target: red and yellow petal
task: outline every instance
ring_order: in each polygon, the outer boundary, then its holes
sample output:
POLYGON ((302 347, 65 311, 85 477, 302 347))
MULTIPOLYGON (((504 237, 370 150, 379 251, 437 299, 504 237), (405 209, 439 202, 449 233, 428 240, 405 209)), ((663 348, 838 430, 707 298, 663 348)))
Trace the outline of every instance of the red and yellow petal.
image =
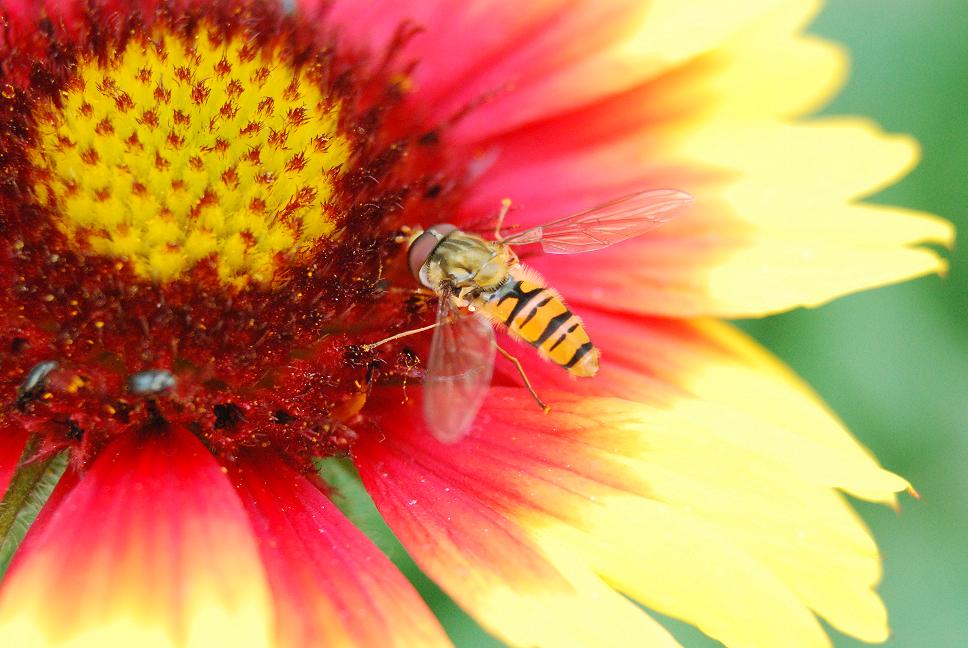
MULTIPOLYGON (((527 554, 531 565, 552 564, 560 575, 576 569, 599 585, 605 583, 663 613, 689 621, 730 646, 824 646, 828 642, 815 613, 843 631, 866 640, 882 640, 888 634, 885 610, 874 589, 880 578, 880 559, 870 535, 837 490, 842 489, 875 501, 894 502, 894 493, 907 487, 906 481, 880 468, 791 374, 742 336, 721 324, 633 319, 591 312, 585 319, 603 352, 603 369, 597 380, 577 383, 553 377, 556 368, 525 358, 529 372, 554 410, 544 416, 522 388, 495 388, 467 440, 453 447, 434 442, 420 423, 406 422, 415 412, 390 411, 386 418, 387 439, 362 443, 356 457, 364 482, 393 529, 423 567, 460 602, 498 632, 500 612, 487 611, 488 591, 524 590, 553 599, 552 577, 512 562, 527 554), (495 538, 513 538, 498 552, 485 552, 495 538), (474 565, 474 582, 447 575, 467 572, 474 565)), ((503 637, 524 645, 535 638, 509 631, 503 637)), ((621 603, 605 597, 597 600, 617 612, 621 603)), ((506 606, 522 602, 497 597, 506 606)), ((630 627, 613 625, 620 634, 630 627)))
POLYGON ((574 87, 564 95, 552 86, 561 84, 561 75, 570 75, 574 68, 596 60, 601 85, 584 84, 586 95, 599 96, 617 83, 630 82, 630 66, 605 56, 615 42, 623 42, 632 36, 646 7, 635 0, 586 1, 543 0, 521 4, 489 0, 459 4, 438 0, 398 3, 320 2, 316 0, 303 0, 302 6, 312 13, 324 8, 326 22, 337 26, 343 47, 371 50, 378 59, 401 34, 401 27, 415 30, 402 43, 398 41, 396 59, 416 62, 407 82, 415 106, 431 121, 444 121, 487 96, 487 103, 470 118, 506 128, 525 117, 520 108, 532 114, 556 110, 579 99, 574 87))
POLYGON ((515 489, 533 481, 516 483, 504 464, 493 461, 497 458, 486 452, 476 456, 469 446, 446 447, 430 440, 422 426, 408 427, 407 417, 398 412, 389 414, 395 423, 383 442, 363 442, 356 449, 356 460, 364 483, 388 524, 422 569, 482 623, 486 628, 514 645, 567 646, 575 645, 608 647, 633 643, 652 646, 674 646, 678 644, 657 624, 606 585, 586 565, 565 553, 539 545, 522 524, 494 501, 519 502, 515 489), (463 475, 463 461, 479 462, 474 475, 489 475, 480 483, 463 475))
POLYGON ((909 488, 906 481, 878 466, 864 446, 858 443, 803 382, 761 347, 731 326, 708 320, 688 321, 615 315, 587 309, 581 313, 592 338, 602 351, 602 370, 595 380, 576 382, 561 374, 559 369, 525 354, 520 355, 531 378, 538 384, 593 398, 614 397, 647 405, 683 422, 684 428, 698 432, 700 445, 718 439, 786 464, 786 469, 821 487, 837 488, 861 498, 894 505, 893 493, 909 488))
POLYGON ((417 62, 408 82, 414 101, 431 119, 446 120, 469 105, 477 106, 456 124, 456 138, 474 140, 512 130, 531 122, 570 111, 636 86, 710 50, 743 29, 746 24, 784 4, 783 0, 755 0, 727 10, 712 0, 687 3, 665 0, 643 3, 632 0, 608 0, 604 2, 549 0, 518 5, 491 0, 456 5, 438 0, 383 4, 302 0, 301 6, 314 15, 325 11, 326 21, 338 26, 343 46, 383 53, 398 36, 401 25, 417 29, 397 50, 398 59, 417 62))
POLYGON ((322 494, 317 486, 285 464, 276 454, 268 451, 244 456, 230 471, 252 521, 273 594, 277 621, 274 645, 295 648, 307 646, 354 646, 393 647, 449 646, 450 642, 435 618, 406 579, 378 549, 322 494))
POLYGON ((383 444, 362 448, 358 460, 365 484, 393 530, 422 567, 483 623, 516 645, 562 645, 561 632, 593 642, 581 626, 593 620, 603 645, 619 645, 653 627, 607 591, 606 584, 668 615, 687 620, 728 645, 771 646, 823 646, 827 640, 811 608, 844 630, 869 639, 883 639, 887 629, 882 605, 870 588, 880 578, 876 548, 857 519, 832 491, 788 476, 784 466, 766 462, 756 454, 715 442, 704 452, 697 451, 699 433, 678 441, 670 428, 680 429, 682 421, 651 417, 649 410, 628 402, 605 399, 566 400, 565 394, 554 394, 555 414, 528 413, 527 395, 506 393, 486 404, 491 418, 477 430, 481 436, 442 450, 419 428, 407 436, 397 427, 383 444), (655 444, 648 450, 629 451, 637 444, 655 444), (563 577, 572 588, 553 587, 563 577), (527 555, 531 568, 518 564, 527 555), (520 612, 529 621, 515 624, 520 612))
MULTIPOLYGON (((748 26, 776 13, 778 9, 795 5, 802 12, 816 3, 799 0, 757 0, 727 6, 714 0, 683 2, 675 0, 658 0, 647 3, 632 3, 618 20, 622 27, 605 40, 590 39, 589 32, 601 31, 600 23, 590 22, 569 7, 568 17, 562 20, 577 26, 576 40, 595 45, 596 50, 538 76, 513 85, 510 92, 500 93, 457 125, 461 139, 501 138, 505 134, 543 120, 571 113, 675 72, 680 67, 705 56, 726 43, 741 37, 748 26)), ((524 68, 540 67, 543 60, 555 54, 538 49, 515 63, 524 68)), ((511 66, 504 73, 512 78, 521 75, 511 66)), ((596 4, 620 5, 619 1, 596 4)))
POLYGON ((493 211, 501 198, 510 196, 518 207, 511 220, 533 224, 585 208, 607 199, 644 188, 677 187, 697 197, 688 213, 642 238, 595 254, 594 264, 547 254, 532 261, 569 299, 608 308, 679 317, 760 315, 803 305, 817 305, 844 294, 945 270, 945 261, 922 244, 950 245, 954 234, 950 224, 928 215, 856 202, 907 174, 917 158, 916 146, 908 137, 886 136, 865 120, 825 118, 798 124, 787 120, 821 102, 840 82, 843 66, 839 49, 800 33, 812 3, 792 2, 759 17, 716 47, 628 91, 576 111, 552 117, 477 144, 495 157, 466 210, 468 220, 493 211))
POLYGON ((148 431, 142 439, 133 435, 119 439, 100 456, 88 473, 62 499, 40 530, 27 536, 0 590, 0 644, 21 647, 60 645, 75 646, 131 645, 154 646, 270 645, 273 619, 268 586, 247 515, 228 480, 202 444, 184 429, 174 427, 148 431))

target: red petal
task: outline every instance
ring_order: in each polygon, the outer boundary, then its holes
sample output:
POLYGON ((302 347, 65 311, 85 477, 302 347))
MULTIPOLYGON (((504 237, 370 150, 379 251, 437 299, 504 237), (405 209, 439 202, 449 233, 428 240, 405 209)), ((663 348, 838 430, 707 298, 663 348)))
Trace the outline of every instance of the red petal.
MULTIPOLYGON (((338 26, 340 39, 347 46, 367 49, 381 57, 403 25, 420 28, 397 53, 399 62, 418 61, 411 75, 415 96, 424 110, 433 110, 433 120, 444 120, 488 95, 493 101, 473 112, 474 119, 487 124, 488 128, 504 127, 587 98, 588 94, 614 92, 616 84, 631 83, 635 70, 622 69, 623 74, 602 74, 574 85, 571 94, 541 92, 564 75, 630 35, 645 7, 637 0, 579 1, 541 0, 525 3, 489 2, 458 4, 436 0, 362 3, 354 0, 321 3, 317 0, 302 0, 303 7, 312 14, 325 7, 325 21, 338 26)), ((479 123, 470 131, 481 132, 479 123)))
POLYGON ((0 41, 0 59, 8 69, 4 71, 8 73, 7 80, 26 85, 28 79, 27 72, 34 57, 43 57, 47 55, 46 38, 39 33, 38 25, 42 18, 50 18, 50 24, 55 31, 60 31, 63 26, 69 29, 77 20, 83 10, 84 4, 83 0, 5 0, 0 7, 0 16, 3 20, 4 36, 0 41), (4 60, 13 52, 10 59, 4 60))
POLYGON ((231 473, 253 523, 276 603, 278 646, 446 646, 450 643, 437 621, 406 579, 378 549, 308 480, 288 466, 274 452, 263 452, 244 457, 231 473))
POLYGON ((15 472, 29 436, 27 432, 21 428, 12 426, 6 426, 0 429, 0 498, 1 500, 15 472))
POLYGON ((37 645, 76 640, 101 641, 103 645, 183 644, 214 645, 218 638, 232 644, 244 639, 254 645, 266 645, 272 621, 266 582, 248 518, 228 480, 203 445, 183 428, 163 428, 124 437, 110 445, 18 554, 0 590, 0 635, 15 639, 7 645, 37 645))

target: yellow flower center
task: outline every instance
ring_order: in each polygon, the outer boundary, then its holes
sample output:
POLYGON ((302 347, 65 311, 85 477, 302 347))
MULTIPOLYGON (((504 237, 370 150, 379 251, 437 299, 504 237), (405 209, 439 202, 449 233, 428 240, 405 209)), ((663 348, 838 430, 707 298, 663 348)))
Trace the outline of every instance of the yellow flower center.
POLYGON ((139 275, 160 282, 177 278, 203 260, 210 259, 223 283, 239 286, 270 281, 279 267, 305 255, 319 240, 337 236, 336 221, 330 205, 335 178, 350 155, 350 143, 338 130, 340 105, 324 93, 313 69, 297 69, 284 59, 278 47, 257 50, 240 37, 219 40, 204 29, 192 40, 159 31, 149 39, 133 39, 107 61, 82 57, 57 106, 51 101, 34 109, 39 137, 30 158, 37 171, 33 188, 41 202, 57 214, 58 226, 75 248, 128 261, 139 275))

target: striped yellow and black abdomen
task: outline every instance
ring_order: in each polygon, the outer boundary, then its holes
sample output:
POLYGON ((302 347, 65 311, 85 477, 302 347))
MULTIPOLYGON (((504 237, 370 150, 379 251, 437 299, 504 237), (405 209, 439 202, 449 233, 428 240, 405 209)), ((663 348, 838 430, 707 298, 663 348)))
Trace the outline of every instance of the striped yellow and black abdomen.
POLYGON ((560 296, 555 291, 527 278, 519 278, 514 272, 509 281, 496 292, 486 297, 481 306, 485 314, 495 321, 503 323, 513 335, 534 346, 541 356, 563 367, 573 375, 580 377, 591 377, 597 372, 599 352, 592 343, 580 319, 570 311, 560 296))

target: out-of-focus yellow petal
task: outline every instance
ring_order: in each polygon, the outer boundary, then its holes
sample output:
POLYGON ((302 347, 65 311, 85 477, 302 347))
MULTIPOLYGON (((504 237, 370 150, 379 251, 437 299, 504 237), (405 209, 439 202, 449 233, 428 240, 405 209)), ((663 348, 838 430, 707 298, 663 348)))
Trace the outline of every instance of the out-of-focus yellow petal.
MULTIPOLYGON (((714 167, 734 169, 737 179, 723 187, 717 198, 706 195, 727 213, 721 229, 728 237, 732 231, 736 242, 697 277, 711 298, 712 313, 736 316, 763 314, 798 305, 818 305, 843 294, 945 270, 947 264, 934 251, 917 246, 923 243, 951 245, 954 229, 940 219, 889 208, 849 205, 849 201, 876 191, 908 172, 918 156, 916 144, 907 137, 885 137, 875 126, 862 120, 824 119, 807 125, 719 124, 695 133, 681 151, 714 167)), ((674 226, 657 238, 665 234, 674 239, 678 234, 674 226)))
POLYGON ((20 648, 100 648, 119 646, 145 648, 206 648, 223 645, 269 647, 267 638, 252 634, 253 626, 251 614, 259 610, 240 610, 238 614, 227 614, 225 610, 218 607, 197 609, 194 622, 186 629, 187 640, 183 642, 177 640, 168 633, 152 624, 142 624, 133 618, 123 616, 67 636, 54 638, 49 634, 47 620, 18 616, 5 623, 0 630, 0 637, 11 642, 3 644, 20 648))
MULTIPOLYGON (((880 641, 887 637, 886 613, 873 588, 881 578, 878 551, 864 526, 835 492, 791 471, 788 455, 777 462, 770 457, 771 448, 752 448, 721 435, 710 434, 713 428, 736 430, 742 421, 717 420, 712 417, 697 421, 674 408, 666 414, 645 417, 641 427, 647 429, 643 441, 649 448, 634 462, 657 499, 712 525, 723 542, 728 541, 771 571, 803 603, 842 629, 864 639, 880 641)), ((610 524, 617 527, 630 518, 622 506, 607 515, 610 524)), ((789 623, 769 614, 763 616, 777 621, 772 630, 779 633, 789 623)), ((619 554, 626 563, 638 559, 625 552, 619 554)), ((719 563, 720 559, 708 559, 706 566, 719 563)), ((817 464, 805 457, 804 467, 817 464)))
POLYGON ((650 2, 648 12, 643 15, 640 27, 628 40, 616 49, 631 59, 637 59, 655 74, 668 71, 690 59, 715 50, 734 39, 739 39, 753 27, 766 19, 773 21, 775 31, 782 34, 790 32, 776 23, 776 15, 782 12, 786 16, 796 16, 793 28, 801 27, 820 5, 812 0, 753 0, 741 3, 725 3, 709 0, 686 2, 679 0, 655 0, 650 2))
POLYGON ((828 645, 827 639, 816 618, 778 576, 723 536, 722 531, 691 514, 660 502, 619 496, 605 499, 588 508, 581 527, 537 525, 533 532, 543 546, 563 546, 589 563, 611 585, 655 610, 687 620, 711 636, 729 646, 787 647, 796 648, 828 645))
MULTIPOLYGON (((739 118, 789 117, 804 113, 817 108, 843 84, 847 69, 846 54, 843 49, 828 41, 799 33, 817 10, 819 2, 786 2, 734 35, 721 46, 698 61, 697 69, 709 70, 705 91, 709 100, 708 113, 739 118)), ((724 11, 732 9, 731 5, 721 4, 724 11)))
POLYGON ((619 438, 634 438, 641 449, 630 451, 625 462, 640 477, 649 497, 600 494, 585 500, 577 497, 557 505, 579 511, 580 521, 563 523, 543 515, 522 514, 521 519, 543 548, 561 542, 588 563, 613 586, 661 612, 689 621, 729 646, 826 646, 828 641, 810 609, 844 631, 868 641, 883 641, 888 635, 886 612, 874 589, 881 575, 878 551, 863 524, 833 489, 802 477, 790 468, 790 457, 772 458, 770 448, 749 448, 748 438, 730 439, 739 422, 708 416, 697 418, 675 406, 665 411, 622 401, 592 399, 570 406, 559 403, 559 410, 583 413, 609 427, 619 438))
MULTIPOLYGON (((705 443, 727 443, 785 466, 783 470, 806 482, 825 488, 838 488, 860 498, 894 505, 894 493, 910 488, 905 480, 880 467, 868 451, 853 437, 802 380, 751 339, 730 325, 708 320, 683 322, 656 318, 647 320, 588 312, 583 319, 604 353, 601 374, 587 389, 588 395, 614 395, 651 405, 668 416, 675 416, 689 432, 698 436, 701 451, 705 443), (676 391, 662 390, 662 385, 672 386, 676 391)), ((537 362, 529 362, 526 370, 544 383, 556 380, 554 373, 537 362)))
POLYGON ((807 250, 802 243, 786 244, 773 241, 763 241, 731 256, 729 261, 712 270, 705 282, 709 292, 715 295, 721 315, 739 317, 763 315, 785 310, 791 305, 818 306, 834 298, 872 287, 893 284, 929 274, 946 272, 947 263, 931 250, 898 248, 885 250, 860 250, 846 246, 818 244, 807 250), (794 258, 802 259, 800 264, 789 263, 794 258))
MULTIPOLYGON (((577 388, 579 395, 566 395, 569 383, 537 361, 525 360, 531 378, 544 386, 542 396, 554 404, 553 440, 574 435, 574 447, 557 447, 549 438, 534 442, 550 447, 565 471, 597 475, 591 480, 566 485, 562 494, 545 483, 565 483, 552 472, 550 453, 533 459, 541 479, 530 482, 516 464, 512 468, 519 498, 534 502, 517 516, 541 545, 563 543, 617 588, 665 614, 688 620, 729 645, 797 645, 783 634, 790 627, 802 627, 789 635, 809 645, 826 645, 809 609, 843 631, 869 641, 883 641, 888 632, 885 608, 874 590, 882 574, 877 549, 866 528, 837 491, 842 490, 873 501, 895 504, 895 493, 910 488, 905 480, 880 467, 798 378, 747 337, 727 325, 712 321, 648 320, 591 312, 583 319, 603 351, 601 375, 577 388), (769 610, 753 618, 742 615, 748 609, 769 610), (621 462, 622 468, 606 468, 608 458, 621 462)), ((516 456, 531 457, 522 439, 534 437, 542 415, 519 409, 509 413, 516 456)), ((491 403, 492 418, 480 434, 499 437, 502 407, 491 403)), ((484 479, 469 466, 470 479, 484 479)), ((497 490, 495 477, 485 487, 497 490)))
MULTIPOLYGON (((495 582, 490 590, 480 592, 480 597, 472 603, 466 595, 458 598, 477 619, 497 634, 517 646, 604 648, 629 645, 638 645, 650 648, 673 648, 680 645, 664 628, 618 593, 596 573, 597 566, 585 556, 578 557, 573 550, 549 535, 545 539, 536 533, 536 540, 546 558, 568 582, 572 590, 557 592, 521 592, 495 582)), ((438 574, 433 579, 443 585, 443 577, 438 574)), ((450 591, 464 593, 466 589, 450 591)))
POLYGON ((914 140, 906 136, 887 136, 871 122, 858 118, 824 118, 797 125, 774 122, 736 122, 725 120, 731 128, 717 122, 693 129, 678 150, 687 159, 701 160, 707 166, 732 171, 737 180, 723 188, 721 193, 729 199, 745 201, 736 205, 736 218, 754 223, 790 220, 787 216, 772 209, 763 215, 763 207, 775 206, 778 198, 793 204, 805 199, 813 207, 865 196, 891 184, 910 171, 918 159, 918 147, 914 140), (739 206, 760 208, 753 213, 739 206))
POLYGON ((512 99, 520 105, 515 121, 492 120, 493 126, 482 128, 475 123, 476 135, 489 134, 495 127, 508 128, 527 118, 547 116, 528 109, 530 105, 540 106, 544 113, 563 112, 630 89, 635 86, 670 73, 690 60, 702 59, 730 43, 742 41, 755 25, 779 13, 789 16, 791 7, 795 8, 795 25, 786 30, 774 29, 769 33, 789 36, 789 31, 802 25, 816 9, 817 2, 798 0, 750 0, 739 4, 705 0, 686 2, 679 0, 653 0, 637 15, 629 15, 637 27, 621 39, 616 39, 616 44, 541 81, 541 87, 521 89, 512 99), (584 79, 586 83, 575 83, 576 78, 584 79))

